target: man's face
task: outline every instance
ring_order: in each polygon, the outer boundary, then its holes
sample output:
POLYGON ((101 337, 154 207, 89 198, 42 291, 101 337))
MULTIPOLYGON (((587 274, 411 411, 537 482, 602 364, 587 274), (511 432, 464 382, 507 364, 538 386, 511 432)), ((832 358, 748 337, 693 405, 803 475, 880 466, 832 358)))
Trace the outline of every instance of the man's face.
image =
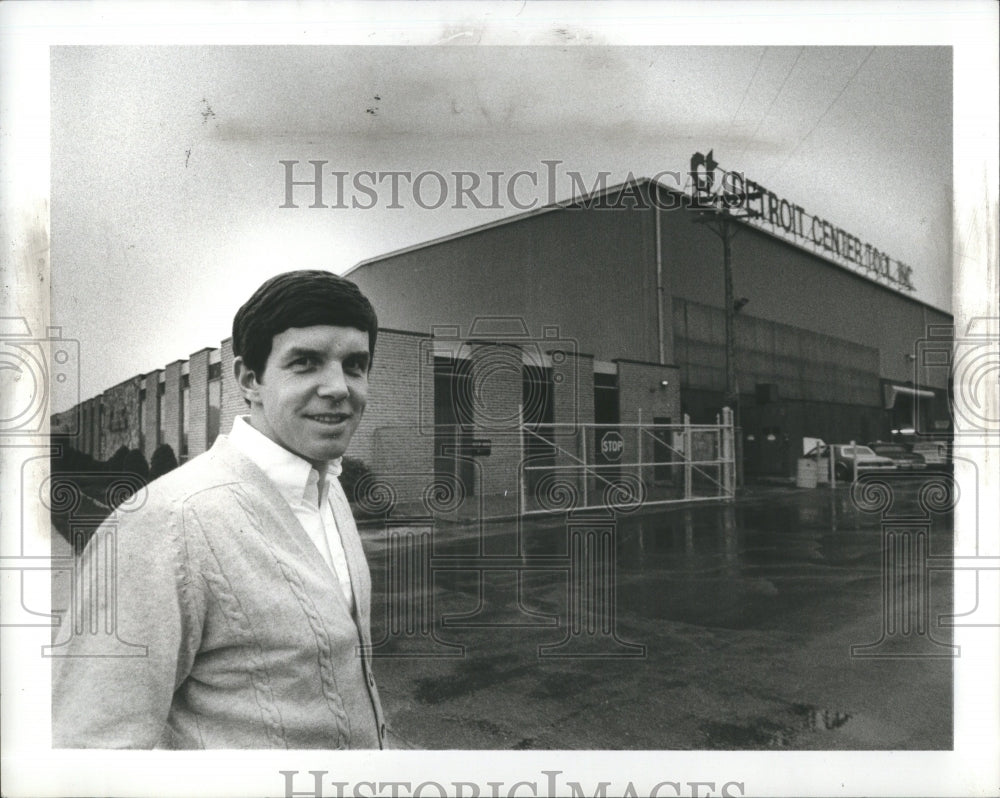
POLYGON ((246 398, 250 400, 250 422, 257 430, 281 446, 319 467, 344 454, 361 419, 367 402, 369 365, 368 334, 356 328, 324 325, 303 328, 290 328, 273 337, 271 350, 262 375, 253 374, 238 357, 236 364, 236 376, 246 398))

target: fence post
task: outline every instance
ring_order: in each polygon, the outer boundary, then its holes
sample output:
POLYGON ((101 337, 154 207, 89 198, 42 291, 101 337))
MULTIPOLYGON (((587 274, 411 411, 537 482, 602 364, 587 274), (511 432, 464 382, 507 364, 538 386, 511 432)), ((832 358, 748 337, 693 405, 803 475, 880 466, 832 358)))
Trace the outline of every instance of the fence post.
POLYGON ((852 439, 850 442, 852 454, 852 459, 853 479, 852 481, 856 482, 858 476, 857 455, 857 451, 856 442, 852 439))
POLYGON ((520 460, 519 477, 519 505, 518 514, 520 518, 528 508, 528 501, 527 478, 526 470, 528 466, 523 456, 523 443, 525 432, 525 427, 523 422, 520 427, 520 432, 522 443, 522 456, 520 460))
POLYGON ((723 427, 721 431, 722 441, 722 454, 724 474, 723 482, 727 496, 732 499, 735 495, 736 483, 735 477, 736 473, 735 443, 734 416, 733 411, 727 407, 722 412, 723 427))
POLYGON ((637 469, 637 475, 640 483, 644 483, 643 466, 643 454, 644 438, 641 417, 641 407, 639 413, 639 425, 636 429, 637 469))
POLYGON ((581 458, 583 465, 582 473, 583 483, 583 487, 584 507, 589 507, 588 493, 589 473, 587 455, 587 432, 589 428, 584 425, 581 429, 582 454, 581 458))
POLYGON ((688 413, 683 414, 684 434, 684 481, 685 499, 690 500, 693 494, 692 483, 692 469, 691 465, 692 455, 692 435, 690 427, 690 418, 688 413))
POLYGON ((833 445, 828 446, 829 466, 829 484, 831 489, 836 488, 836 478, 835 459, 833 445))

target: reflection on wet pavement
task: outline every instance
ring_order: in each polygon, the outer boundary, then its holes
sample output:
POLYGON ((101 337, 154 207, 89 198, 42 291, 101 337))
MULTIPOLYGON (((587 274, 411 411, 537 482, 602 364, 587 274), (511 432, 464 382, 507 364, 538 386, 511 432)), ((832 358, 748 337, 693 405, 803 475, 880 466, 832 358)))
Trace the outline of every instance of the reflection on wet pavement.
MULTIPOLYGON (((790 709, 791 718, 784 724, 768 718, 756 718, 747 724, 729 723, 710 721, 703 725, 707 749, 752 749, 767 748, 771 749, 795 747, 800 735, 833 731, 844 726, 853 717, 850 713, 817 708, 795 703, 790 709)), ((827 743, 826 739, 817 742, 827 743)))
MULTIPOLYGON (((365 534, 373 578, 373 636, 381 642, 375 663, 387 712, 399 736, 420 748, 735 749, 940 749, 952 746, 951 656, 858 658, 850 653, 884 637, 882 520, 857 509, 843 489, 763 492, 730 505, 701 505, 620 516, 504 522, 461 527, 438 523, 428 530, 426 551, 408 551, 406 563, 423 562, 420 579, 404 578, 387 529, 370 528, 365 534)), ((942 570, 929 578, 929 619, 951 611, 951 573, 942 570)), ((952 544, 951 515, 933 516, 927 524, 931 552, 948 553, 952 544)), ((935 622, 926 632, 938 644, 950 641, 950 633, 935 622)))

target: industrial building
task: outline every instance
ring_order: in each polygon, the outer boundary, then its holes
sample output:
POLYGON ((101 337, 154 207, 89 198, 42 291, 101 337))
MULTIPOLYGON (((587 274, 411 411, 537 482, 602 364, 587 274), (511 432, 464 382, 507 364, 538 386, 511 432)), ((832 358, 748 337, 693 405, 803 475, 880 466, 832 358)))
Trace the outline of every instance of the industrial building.
MULTIPOLYGON (((694 423, 714 424, 726 399, 726 360, 723 247, 688 199, 646 179, 565 205, 552 206, 360 263, 348 274, 376 304, 385 326, 448 337, 497 339, 496 331, 484 330, 499 319, 516 319, 530 346, 551 351, 545 332, 550 330, 579 361, 584 395, 593 392, 593 402, 580 401, 577 421, 604 424, 655 422, 678 423, 686 413, 694 423)), ((873 277, 837 262, 820 243, 811 250, 768 228, 766 214, 762 221, 734 218, 731 252, 734 305, 734 363, 744 468, 747 475, 793 475, 804 436, 836 441, 887 439, 911 433, 949 435, 947 372, 923 367, 917 354, 929 343, 949 349, 951 316, 908 296, 879 272, 873 277)))
MULTIPOLYGON (((350 452, 379 474, 390 474, 401 493, 426 487, 428 475, 447 474, 461 482, 467 493, 490 495, 530 489, 565 465, 615 475, 630 471, 647 484, 677 482, 670 465, 697 446, 680 425, 726 426, 728 405, 735 411, 735 455, 746 478, 792 476, 807 436, 834 442, 950 434, 947 374, 920 362, 927 340, 950 349, 952 317, 908 295, 908 269, 892 274, 886 257, 857 239, 759 187, 738 211, 717 202, 706 203, 644 178, 571 202, 545 207, 362 262, 347 274, 375 304, 381 324, 371 380, 369 408, 350 452), (717 227, 728 224, 732 303, 727 313, 723 244, 717 227), (731 325, 733 386, 727 391, 727 314, 731 325)), ((151 454, 159 443, 169 443, 182 460, 202 453, 245 407, 232 380, 232 348, 229 340, 121 384, 53 419, 54 428, 74 432, 78 448, 103 459, 123 445, 151 454)), ((722 459, 727 442, 717 435, 705 462, 722 459)), ((596 486, 582 475, 578 487, 596 486)))

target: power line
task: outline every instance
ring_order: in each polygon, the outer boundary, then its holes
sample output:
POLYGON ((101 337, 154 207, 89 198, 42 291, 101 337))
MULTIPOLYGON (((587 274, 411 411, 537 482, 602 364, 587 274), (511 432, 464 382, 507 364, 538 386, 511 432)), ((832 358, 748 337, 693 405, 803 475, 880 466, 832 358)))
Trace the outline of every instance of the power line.
POLYGON ((871 47, 865 57, 855 69, 839 92, 831 101, 823 112, 810 129, 799 141, 788 155, 771 174, 768 178, 769 179, 779 174, 784 167, 805 141, 812 135, 829 112, 839 100, 867 62, 875 51, 875 47, 871 47))
POLYGON ((744 104, 755 79, 759 71, 764 58, 769 48, 766 46, 762 49, 755 68, 751 77, 744 90, 741 100, 732 116, 729 125, 730 131, 733 127, 736 119, 744 104))
POLYGON ((755 128, 740 153, 739 158, 745 153, 749 143, 754 141, 756 136, 784 88, 798 63, 802 55, 804 48, 800 47, 794 61, 785 76, 767 108, 764 112, 755 128))

